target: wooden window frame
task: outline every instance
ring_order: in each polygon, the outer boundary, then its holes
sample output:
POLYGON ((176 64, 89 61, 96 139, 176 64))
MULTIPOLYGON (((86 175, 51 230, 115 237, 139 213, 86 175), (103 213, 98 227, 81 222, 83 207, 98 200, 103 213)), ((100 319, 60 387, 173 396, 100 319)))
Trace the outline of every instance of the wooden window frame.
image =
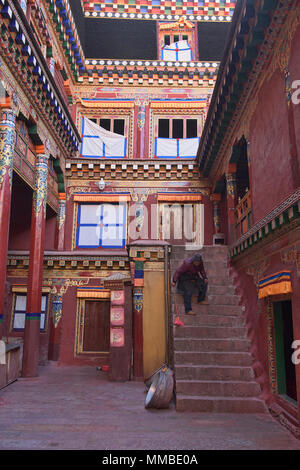
MULTIPOLYGON (((159 131, 159 120, 162 119, 169 120, 169 136, 168 138, 172 139, 177 137, 173 137, 173 120, 182 120, 183 122, 183 137, 180 137, 180 139, 186 139, 187 137, 187 121, 189 120, 193 120, 197 121, 197 133, 198 134, 199 128, 199 123, 200 117, 199 117, 191 115, 189 116, 182 116, 178 117, 178 116, 171 117, 167 117, 159 116, 157 120, 157 136, 155 137, 161 137, 158 135, 159 131)), ((195 138, 199 136, 198 135, 197 136, 193 137, 195 138)))
MULTIPOLYGON (((25 290, 25 288, 21 290, 17 290, 17 289, 13 291, 12 307, 11 316, 11 324, 10 331, 13 332, 24 332, 25 328, 15 328, 14 325, 15 314, 23 314, 25 317, 25 321, 26 319, 26 308, 25 311, 16 311, 15 308, 16 304, 17 296, 20 296, 27 297, 27 287, 25 290)), ((42 292, 42 297, 46 297, 46 306, 45 311, 41 311, 41 313, 45 314, 44 327, 45 328, 40 328, 40 332, 42 333, 46 332, 48 327, 49 309, 50 302, 49 301, 49 291, 47 290, 42 292)))
POLYGON ((124 136, 126 139, 126 156, 123 160, 131 159, 133 158, 134 126, 134 109, 127 110, 123 110, 110 108, 106 110, 102 109, 87 112, 85 109, 80 115, 80 121, 82 124, 84 116, 85 117, 91 120, 96 120, 96 124, 100 126, 100 119, 108 119, 112 120, 117 119, 124 119, 124 136))
POLYGON ((196 234, 195 239, 191 242, 185 244, 188 246, 199 246, 204 244, 204 240, 201 240, 201 234, 197 227, 201 226, 198 224, 204 224, 204 204, 200 201, 196 202, 191 200, 182 201, 178 201, 174 200, 175 201, 163 201, 159 202, 158 207, 157 215, 158 219, 157 230, 157 237, 159 240, 163 240, 163 228, 162 230, 163 222, 163 218, 165 206, 180 205, 188 204, 193 206, 193 225, 196 230, 196 234))
POLYGON ((129 206, 127 202, 121 201, 125 208, 125 213, 124 236, 125 238, 123 247, 108 247, 104 246, 92 247, 82 247, 77 245, 78 233, 79 226, 78 222, 79 212, 79 206, 82 204, 98 205, 107 204, 119 204, 112 201, 107 201, 103 201, 93 202, 84 201, 80 202, 76 202, 74 205, 74 218, 73 223, 72 246, 72 250, 105 250, 107 249, 112 250, 125 249, 128 238, 128 222, 129 206))

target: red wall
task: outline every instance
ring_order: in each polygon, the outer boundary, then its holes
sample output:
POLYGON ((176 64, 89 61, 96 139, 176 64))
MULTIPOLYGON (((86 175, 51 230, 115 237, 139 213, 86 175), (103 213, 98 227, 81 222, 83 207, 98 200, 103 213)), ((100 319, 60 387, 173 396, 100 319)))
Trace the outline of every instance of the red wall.
MULTIPOLYGON (((275 252, 275 245, 273 244, 264 248, 255 262, 253 254, 248 257, 241 260, 232 262, 231 273, 234 278, 234 283, 236 287, 236 293, 241 296, 241 304, 245 306, 246 318, 246 324, 248 331, 248 336, 251 341, 251 351, 254 361, 253 365, 257 381, 260 383, 262 390, 262 397, 270 404, 275 401, 283 407, 289 413, 297 418, 297 410, 285 400, 276 395, 272 394, 270 385, 269 372, 268 347, 267 313, 265 300, 258 300, 258 292, 254 280, 254 276, 264 263, 267 268, 261 272, 261 278, 285 270, 291 270, 293 292, 292 296, 273 296, 270 300, 275 301, 291 298, 292 302, 293 319, 294 339, 300 341, 300 317, 298 313, 300 309, 300 280, 297 271, 297 267, 294 262, 288 263, 283 263, 281 259, 281 255, 280 251, 275 252), (253 275, 247 274, 249 267, 253 269, 253 275)), ((300 364, 296 366, 296 374, 298 397, 298 403, 300 400, 300 364)), ((279 243, 275 242, 277 248, 284 250, 288 245, 289 237, 285 236, 279 243)), ((298 419, 300 419, 300 411, 298 411, 298 419)))
POLYGON ((9 237, 9 250, 29 250, 30 246, 30 230, 32 206, 32 195, 33 191, 24 183, 20 183, 19 178, 13 179, 13 187, 11 203, 11 213, 9 237))
MULTIPOLYGON (((299 56, 300 38, 300 25, 296 32, 292 42, 290 61, 289 67, 291 83, 294 81, 300 81, 300 60, 299 56)), ((298 159, 298 163, 300 167, 300 104, 292 104, 294 113, 295 127, 296 139, 297 145, 298 159)), ((297 88, 299 90, 299 84, 297 88)), ((299 92, 298 95, 299 98, 299 92)))
POLYGON ((292 173, 289 161, 289 155, 290 143, 289 138, 287 105, 285 93, 285 83, 283 73, 277 70, 269 81, 265 81, 259 95, 258 105, 251 122, 250 142, 251 162, 251 170, 252 176, 250 185, 251 187, 254 224, 267 214, 293 191, 292 177, 292 173))
POLYGON ((54 250, 54 246, 56 230, 56 214, 48 205, 47 207, 46 221, 45 232, 45 251, 50 250, 54 250))

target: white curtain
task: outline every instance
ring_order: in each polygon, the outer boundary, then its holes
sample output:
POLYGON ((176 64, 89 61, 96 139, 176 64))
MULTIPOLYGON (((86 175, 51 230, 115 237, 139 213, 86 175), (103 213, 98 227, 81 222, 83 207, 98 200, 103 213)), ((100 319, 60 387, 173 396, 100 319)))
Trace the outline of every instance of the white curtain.
POLYGON ((123 246, 125 242, 126 218, 126 204, 81 204, 79 208, 78 220, 77 243, 77 247, 95 248, 100 247, 110 247, 115 248, 123 246))
POLYGON ((127 146, 126 137, 122 135, 108 131, 87 118, 85 117, 82 124, 82 135, 81 156, 94 158, 98 157, 117 158, 122 158, 126 157, 126 148, 127 146))
POLYGON ((155 151, 155 157, 164 158, 162 157, 176 158, 180 157, 187 158, 195 158, 196 156, 200 140, 200 138, 196 137, 197 138, 181 139, 156 138, 155 151))
POLYGON ((181 41, 173 43, 164 47, 162 50, 162 59, 168 61, 191 61, 192 59, 192 50, 187 40, 183 41, 181 41))

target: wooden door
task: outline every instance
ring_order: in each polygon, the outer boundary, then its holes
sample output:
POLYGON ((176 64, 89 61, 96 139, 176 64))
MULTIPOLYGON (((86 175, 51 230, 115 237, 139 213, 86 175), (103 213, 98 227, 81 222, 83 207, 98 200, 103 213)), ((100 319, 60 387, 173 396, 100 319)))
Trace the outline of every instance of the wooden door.
POLYGON ((109 352, 110 346, 110 302, 101 300, 97 301, 87 301, 85 303, 84 325, 83 344, 83 351, 104 352, 109 352))

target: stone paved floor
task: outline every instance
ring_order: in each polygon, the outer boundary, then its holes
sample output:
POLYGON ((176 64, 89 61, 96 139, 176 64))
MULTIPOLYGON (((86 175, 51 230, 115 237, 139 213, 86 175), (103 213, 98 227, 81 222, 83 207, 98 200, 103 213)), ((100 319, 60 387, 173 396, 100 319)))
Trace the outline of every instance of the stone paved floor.
POLYGON ((261 450, 300 450, 300 442, 268 414, 240 414, 176 413, 173 403, 168 410, 145 410, 144 405, 146 394, 144 384, 138 382, 116 383, 109 382, 104 372, 97 372, 94 367, 75 367, 57 366, 54 362, 40 368, 40 376, 33 379, 21 379, 0 391, 0 449, 13 450, 49 450, 68 449, 123 450, 246 450, 254 449, 261 450))

